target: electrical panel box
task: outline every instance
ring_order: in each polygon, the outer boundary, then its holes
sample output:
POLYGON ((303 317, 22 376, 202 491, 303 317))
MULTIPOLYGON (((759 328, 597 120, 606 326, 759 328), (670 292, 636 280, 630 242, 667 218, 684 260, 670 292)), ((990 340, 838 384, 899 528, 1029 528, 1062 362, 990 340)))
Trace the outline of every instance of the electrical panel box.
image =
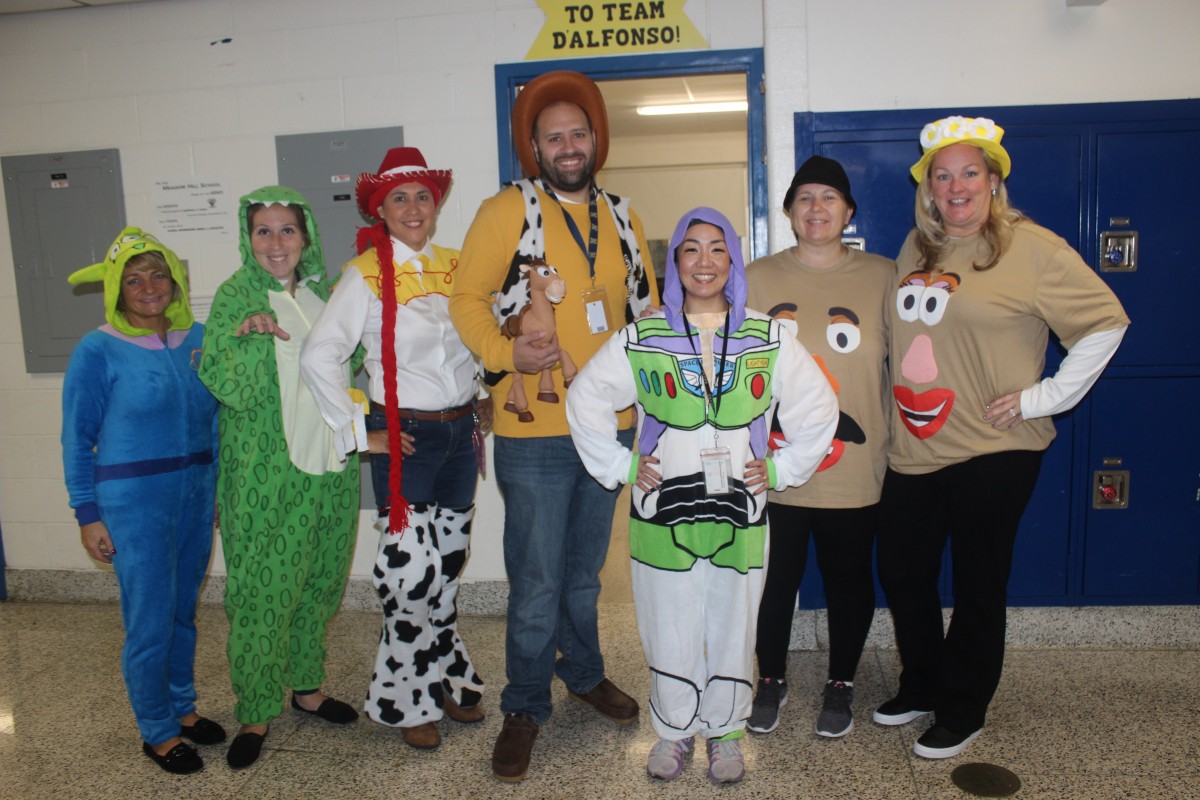
POLYGON ((355 199, 355 185, 360 172, 375 173, 388 150, 403 145, 403 127, 390 127, 276 136, 277 166, 280 184, 297 190, 308 200, 317 220, 323 247, 327 271, 334 272, 356 255, 354 244, 357 229, 369 223, 359 215, 355 199))
POLYGON ((102 261, 108 248, 125 224, 125 208, 118 150, 101 150, 2 157, 0 161, 3 176, 13 254, 26 369, 30 373, 64 372, 75 344, 87 332, 105 322, 100 283, 70 286, 66 278, 75 270, 102 261))

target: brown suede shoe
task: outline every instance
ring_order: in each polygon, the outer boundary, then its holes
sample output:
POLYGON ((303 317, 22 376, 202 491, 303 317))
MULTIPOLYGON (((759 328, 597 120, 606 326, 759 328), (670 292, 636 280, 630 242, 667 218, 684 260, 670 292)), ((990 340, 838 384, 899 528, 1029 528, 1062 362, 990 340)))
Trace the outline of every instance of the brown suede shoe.
POLYGON ((401 728, 404 740, 407 744, 417 749, 430 750, 438 747, 442 741, 435 723, 430 722, 412 727, 401 728))
POLYGON ((474 706, 465 708, 459 705, 447 695, 443 695, 443 708, 444 714, 454 721, 467 724, 481 722, 485 717, 485 713, 483 708, 478 704, 474 706))
POLYGON ((515 783, 524 780, 529 767, 532 749, 540 728, 526 713, 506 714, 492 754, 492 766, 495 777, 502 781, 515 783))
POLYGON ((621 725, 627 725, 633 722, 638 716, 639 708, 637 701, 622 691, 608 679, 604 678, 598 685, 585 694, 578 694, 568 690, 569 696, 576 701, 592 706, 603 716, 621 725))

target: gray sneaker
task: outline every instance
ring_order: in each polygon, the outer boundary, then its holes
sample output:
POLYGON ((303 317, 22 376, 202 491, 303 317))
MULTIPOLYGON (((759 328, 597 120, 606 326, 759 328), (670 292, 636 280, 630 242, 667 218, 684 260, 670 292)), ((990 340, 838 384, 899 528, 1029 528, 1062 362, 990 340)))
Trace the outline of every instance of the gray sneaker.
POLYGON ((850 733, 853 727, 853 721, 851 707, 853 699, 853 688, 842 681, 828 681, 824 689, 823 706, 816 725, 816 733, 822 737, 837 738, 850 733))
POLYGON ((788 697, 786 681, 767 678, 759 680, 747 726, 750 731, 761 734, 769 733, 776 729, 779 723, 779 713, 786 706, 788 697))
POLYGON ((708 740, 707 745, 709 761, 708 777, 715 783, 733 783, 741 781, 745 774, 745 765, 744 756, 740 747, 740 739, 731 740, 708 740))
POLYGON ((694 743, 694 736, 682 740, 672 741, 661 738, 650 751, 647 761, 647 774, 653 777, 668 781, 675 779, 680 775, 691 756, 694 743))

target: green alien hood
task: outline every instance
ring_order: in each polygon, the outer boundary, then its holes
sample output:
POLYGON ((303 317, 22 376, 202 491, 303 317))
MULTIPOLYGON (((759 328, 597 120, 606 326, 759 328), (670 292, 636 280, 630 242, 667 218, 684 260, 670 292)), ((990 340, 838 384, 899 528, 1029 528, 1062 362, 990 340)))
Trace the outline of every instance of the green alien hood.
POLYGON ((165 258, 172 279, 178 288, 176 295, 168 305, 165 314, 169 322, 169 330, 188 330, 192 327, 194 320, 189 301, 188 281, 186 272, 176 255, 153 236, 136 227, 126 227, 119 234, 108 251, 106 260, 77 270, 68 277, 68 282, 73 285, 102 281, 104 286, 105 317, 109 324, 122 333, 131 336, 152 335, 154 331, 132 325, 117 308, 124 267, 130 258, 145 252, 159 252, 165 258))

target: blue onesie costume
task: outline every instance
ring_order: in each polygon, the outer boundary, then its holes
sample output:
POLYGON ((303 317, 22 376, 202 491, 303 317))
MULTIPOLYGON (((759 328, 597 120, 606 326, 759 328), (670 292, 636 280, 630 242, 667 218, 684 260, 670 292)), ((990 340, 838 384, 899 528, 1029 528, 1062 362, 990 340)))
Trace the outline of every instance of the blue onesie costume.
POLYGON ((80 526, 103 521, 114 544, 113 566, 118 580, 126 635, 122 658, 124 680, 143 740, 153 745, 180 735, 179 719, 195 710, 193 667, 196 635, 195 606, 212 547, 215 480, 215 400, 196 376, 203 326, 194 322, 188 302, 186 273, 173 253, 137 228, 125 228, 108 253, 108 260, 74 273, 71 283, 104 280, 107 324, 85 335, 73 352, 64 382, 62 443, 67 489, 80 526), (124 265, 132 256, 154 250, 164 255, 179 294, 165 311, 170 324, 165 343, 153 332, 132 326, 116 307, 124 265))

